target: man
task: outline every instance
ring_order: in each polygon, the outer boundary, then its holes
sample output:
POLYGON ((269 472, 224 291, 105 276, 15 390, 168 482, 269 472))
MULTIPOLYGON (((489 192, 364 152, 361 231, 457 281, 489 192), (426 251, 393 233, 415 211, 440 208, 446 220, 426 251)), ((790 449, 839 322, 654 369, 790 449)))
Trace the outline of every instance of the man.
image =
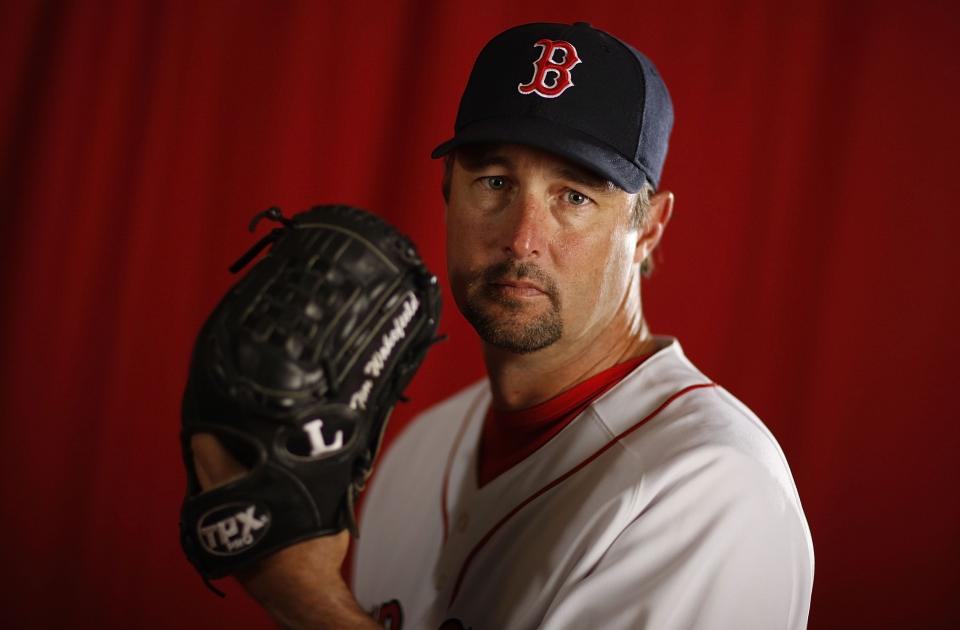
MULTIPOLYGON (((809 532, 786 461, 772 436, 747 408, 695 369, 674 339, 652 336, 642 316, 641 278, 672 214, 673 194, 656 191, 674 115, 667 90, 651 62, 630 46, 584 23, 569 25, 532 24, 511 29, 493 39, 479 55, 462 99, 454 137, 433 152, 444 160, 449 275, 457 306, 481 336, 488 377, 419 417, 378 464, 361 523, 353 594, 338 576, 346 543, 345 535, 315 539, 279 552, 239 578, 281 623, 296 627, 377 627, 364 610, 391 628, 803 628, 806 624, 814 566, 809 532)), ((207 477, 222 477, 214 458, 200 461, 207 477)))

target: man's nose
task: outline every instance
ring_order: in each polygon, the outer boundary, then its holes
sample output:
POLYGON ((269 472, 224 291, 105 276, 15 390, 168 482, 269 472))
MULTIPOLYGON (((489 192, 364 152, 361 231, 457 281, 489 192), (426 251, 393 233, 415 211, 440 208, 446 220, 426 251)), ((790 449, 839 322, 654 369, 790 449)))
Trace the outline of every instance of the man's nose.
POLYGON ((507 215, 507 226, 503 248, 506 253, 519 260, 534 257, 538 257, 545 251, 547 236, 547 227, 548 211, 546 202, 531 192, 521 192, 511 202, 507 215))

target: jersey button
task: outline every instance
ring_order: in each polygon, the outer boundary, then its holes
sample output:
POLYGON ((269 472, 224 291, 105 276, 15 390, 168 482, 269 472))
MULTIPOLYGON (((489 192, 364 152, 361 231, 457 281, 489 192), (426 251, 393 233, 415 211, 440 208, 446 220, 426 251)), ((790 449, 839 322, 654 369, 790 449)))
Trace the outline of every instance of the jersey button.
POLYGON ((448 579, 446 573, 439 573, 435 575, 434 581, 435 587, 437 591, 442 591, 445 587, 447 583, 448 579))
POLYGON ((456 520, 455 527, 458 532, 462 533, 466 531, 469 524, 469 515, 466 513, 461 513, 456 520))

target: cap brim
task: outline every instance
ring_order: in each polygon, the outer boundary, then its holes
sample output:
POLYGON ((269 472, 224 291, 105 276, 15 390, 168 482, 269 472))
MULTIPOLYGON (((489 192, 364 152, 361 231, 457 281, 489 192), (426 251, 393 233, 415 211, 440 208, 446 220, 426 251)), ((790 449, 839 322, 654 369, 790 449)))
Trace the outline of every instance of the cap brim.
POLYGON ((454 149, 465 144, 486 143, 522 144, 538 148, 556 154, 598 174, 630 193, 638 192, 647 180, 656 185, 639 166, 627 159, 610 147, 591 138, 586 134, 554 122, 532 117, 494 118, 473 123, 460 130, 455 137, 437 146, 431 154, 434 159, 444 156, 454 149))

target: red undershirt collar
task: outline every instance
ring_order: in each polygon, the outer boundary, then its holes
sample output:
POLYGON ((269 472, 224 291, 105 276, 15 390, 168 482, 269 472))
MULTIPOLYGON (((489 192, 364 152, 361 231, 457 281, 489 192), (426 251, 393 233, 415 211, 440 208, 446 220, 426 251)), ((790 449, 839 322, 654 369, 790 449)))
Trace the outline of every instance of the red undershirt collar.
POLYGON ((536 451, 558 433, 589 406, 594 400, 617 384, 644 361, 650 355, 643 355, 613 366, 597 374, 544 402, 529 408, 515 411, 500 411, 489 407, 484 420, 478 455, 478 488, 483 486, 536 451))

